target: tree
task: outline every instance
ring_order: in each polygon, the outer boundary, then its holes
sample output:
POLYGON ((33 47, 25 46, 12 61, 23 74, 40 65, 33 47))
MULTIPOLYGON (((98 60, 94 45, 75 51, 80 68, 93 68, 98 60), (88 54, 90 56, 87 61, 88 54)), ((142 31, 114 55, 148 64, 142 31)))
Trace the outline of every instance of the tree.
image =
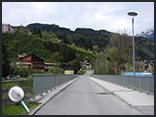
POLYGON ((65 39, 65 43, 70 44, 70 45, 74 43, 72 39, 72 36, 71 35, 67 35, 65 39))
POLYGON ((112 34, 110 38, 110 40, 107 46, 107 47, 109 51, 108 52, 110 53, 107 53, 110 59, 110 63, 111 61, 112 63, 113 66, 112 66, 114 73, 120 74, 120 73, 123 68, 125 63, 127 62, 132 63, 132 49, 131 49, 132 47, 131 38, 125 33, 121 34, 112 34))
POLYGON ((125 65, 125 69, 128 73, 130 70, 131 66, 132 65, 127 62, 125 65))
POLYGON ((120 74, 121 72, 124 68, 124 64, 128 62, 128 63, 132 63, 132 49, 131 38, 125 33, 121 34, 112 34, 110 37, 109 41, 105 50, 105 52, 102 52, 98 55, 97 60, 95 63, 96 68, 95 71, 96 73, 101 74, 107 73, 108 74, 120 74), (108 67, 105 67, 106 66, 108 67))
POLYGON ((20 66, 19 68, 19 72, 18 70, 20 76, 23 77, 27 77, 28 75, 33 73, 34 71, 31 69, 29 69, 24 66, 20 66))
POLYGON ((61 56, 59 52, 54 52, 52 56, 55 60, 54 61, 54 62, 58 62, 63 61, 63 56, 61 56))
POLYGON ((93 45, 93 50, 94 52, 98 52, 99 50, 99 49, 98 45, 93 45))
MULTIPOLYGON (((101 53, 97 54, 97 57, 95 61, 94 68, 94 73, 97 74, 105 74, 106 72, 105 66, 106 62, 105 59, 105 55, 102 51, 101 53)), ((108 71, 108 68, 107 69, 108 71)))
POLYGON ((53 40, 58 40, 58 39, 57 35, 53 33, 49 33, 46 31, 42 31, 41 34, 42 34, 42 38, 45 40, 50 40, 55 41, 53 40))
POLYGON ((19 29, 19 33, 21 34, 25 34, 25 28, 22 24, 19 29))
POLYGON ((6 48, 2 42, 2 77, 5 77, 9 75, 10 71, 10 61, 8 59, 8 52, 6 48))
POLYGON ((41 38, 42 38, 42 34, 40 29, 36 29, 34 30, 33 30, 32 34, 41 38))
POLYGON ((11 67, 11 74, 12 76, 19 75, 19 69, 15 64, 14 62, 11 67))
POLYGON ((69 66, 70 65, 74 67, 74 72, 77 73, 81 66, 80 65, 80 61, 77 57, 77 59, 75 59, 69 62, 69 66))
POLYGON ((34 70, 33 69, 29 69, 24 66, 17 67, 15 64, 13 64, 11 70, 11 75, 16 76, 16 75, 20 75, 22 77, 26 77, 30 74, 34 73, 34 70))
POLYGON ((119 65, 118 67, 120 59, 119 53, 119 49, 115 47, 113 47, 109 49, 107 55, 108 53, 109 60, 111 63, 112 64, 111 67, 113 74, 118 74, 119 72, 119 65))

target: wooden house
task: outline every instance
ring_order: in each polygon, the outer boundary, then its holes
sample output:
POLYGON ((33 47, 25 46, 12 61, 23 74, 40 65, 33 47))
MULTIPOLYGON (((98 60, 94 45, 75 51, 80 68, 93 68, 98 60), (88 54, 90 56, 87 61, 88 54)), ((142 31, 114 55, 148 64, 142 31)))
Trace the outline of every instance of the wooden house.
POLYGON ((27 54, 29 55, 19 55, 18 58, 18 62, 16 64, 17 67, 24 66, 29 69, 29 68, 32 69, 37 72, 44 72, 45 71, 44 67, 44 63, 43 60, 36 56, 37 55, 31 54, 27 54))

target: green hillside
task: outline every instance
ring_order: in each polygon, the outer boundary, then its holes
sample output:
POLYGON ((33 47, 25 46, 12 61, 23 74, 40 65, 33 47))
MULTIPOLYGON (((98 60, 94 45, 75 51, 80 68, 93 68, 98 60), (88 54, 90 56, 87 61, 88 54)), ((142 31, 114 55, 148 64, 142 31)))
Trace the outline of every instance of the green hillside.
MULTIPOLYGON (((84 50, 73 45, 69 45, 64 43, 54 41, 57 39, 50 39, 50 40, 43 38, 41 38, 35 35, 27 35, 19 33, 15 32, 17 33, 3 33, 2 35, 3 41, 2 41, 5 48, 8 53, 8 55, 7 57, 10 62, 10 63, 18 61, 17 60, 17 55, 25 53, 30 54, 34 54, 44 60, 44 62, 61 63, 68 63, 75 66, 79 66, 74 64, 79 64, 79 61, 84 60, 93 61, 94 61, 95 57, 93 53, 84 50), (78 61, 77 63, 72 62, 74 61, 78 61)), ((77 69, 79 68, 74 68, 77 69)))
MULTIPOLYGON (((104 65, 108 66, 107 67, 106 73, 111 74, 120 74, 121 71, 126 69, 125 65, 130 66, 131 68, 132 62, 132 37, 124 33, 122 34, 114 33, 104 30, 96 30, 85 28, 78 28, 74 31, 66 28, 60 27, 58 25, 52 24, 53 25, 36 23, 34 24, 29 24, 27 27, 19 26, 14 27, 15 30, 14 33, 2 33, 2 45, 3 49, 2 54, 3 65, 7 65, 2 67, 7 69, 8 63, 15 63, 17 60, 17 55, 25 53, 30 54, 34 54, 44 60, 44 62, 61 63, 59 64, 65 63, 69 64, 73 66, 76 72, 80 69, 80 61, 87 60, 93 65, 93 68, 98 70, 101 69, 101 73, 104 73, 104 65), (30 31, 30 33, 25 32, 26 29, 30 31)), ((143 37, 135 37, 135 53, 136 61, 145 60, 154 60, 154 41, 143 37)))
MULTIPOLYGON (((73 31, 67 28, 61 27, 57 25, 53 24, 48 24, 32 23, 34 24, 30 24, 25 28, 31 31, 33 33, 38 31, 38 32, 42 31, 46 31, 46 32, 55 34, 63 43, 70 44, 68 45, 74 44, 78 47, 88 50, 88 49, 93 51, 95 50, 98 52, 103 51, 108 46, 112 36, 113 35, 117 34, 118 33, 113 33, 106 30, 96 30, 88 28, 78 28, 73 31)), ((137 60, 149 60, 154 59, 154 41, 143 37, 135 37, 136 55, 137 60)), ((129 44, 130 44, 133 42, 131 41, 129 44)))

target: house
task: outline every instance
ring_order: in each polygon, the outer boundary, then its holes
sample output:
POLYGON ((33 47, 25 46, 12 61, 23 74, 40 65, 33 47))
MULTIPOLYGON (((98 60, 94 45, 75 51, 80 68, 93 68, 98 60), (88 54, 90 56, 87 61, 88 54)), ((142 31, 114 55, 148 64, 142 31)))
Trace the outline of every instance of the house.
POLYGON ((154 60, 146 60, 144 61, 145 63, 144 67, 145 65, 145 72, 150 72, 151 74, 154 68, 154 60))
POLYGON ((143 72, 144 71, 144 67, 145 63, 142 61, 136 61, 135 64, 135 70, 139 72, 143 72))
POLYGON ((64 74, 74 74, 74 66, 64 63, 62 67, 64 70, 64 74))
POLYGON ((9 24, 2 24, 2 33, 9 32, 10 33, 14 32, 14 31, 13 27, 9 24))
POLYGON ((35 55, 31 54, 26 55, 26 54, 22 55, 18 55, 18 62, 16 64, 17 67, 24 66, 29 69, 32 69, 37 72, 44 72, 45 71, 44 67, 44 63, 42 59, 41 59, 35 55))
POLYGON ((92 68, 91 64, 86 60, 84 61, 80 61, 81 68, 85 70, 91 70, 92 68))
POLYGON ((144 60, 146 61, 136 61, 135 64, 135 70, 139 72, 148 72, 152 73, 152 71, 154 67, 154 62, 149 60, 150 61, 144 60))

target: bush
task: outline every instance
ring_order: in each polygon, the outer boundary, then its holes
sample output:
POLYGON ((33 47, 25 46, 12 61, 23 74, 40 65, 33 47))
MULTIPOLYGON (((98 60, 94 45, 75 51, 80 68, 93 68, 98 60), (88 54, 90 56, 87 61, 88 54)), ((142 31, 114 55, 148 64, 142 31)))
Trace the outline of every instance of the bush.
POLYGON ((53 67, 49 69, 48 72, 49 73, 56 74, 60 74, 64 72, 64 70, 62 68, 58 67, 53 67))
POLYGON ((23 66, 21 66, 20 68, 19 66, 19 71, 18 71, 20 76, 23 77, 27 77, 28 75, 33 73, 33 70, 31 69, 29 69, 23 66))
POLYGON ((78 72, 79 75, 82 75, 86 73, 86 70, 84 70, 80 69, 78 72))
POLYGON ((18 67, 14 65, 13 67, 12 65, 12 69, 11 73, 13 76, 20 75, 22 77, 26 77, 30 74, 34 73, 35 72, 31 69, 29 69, 24 66, 22 66, 18 67))

